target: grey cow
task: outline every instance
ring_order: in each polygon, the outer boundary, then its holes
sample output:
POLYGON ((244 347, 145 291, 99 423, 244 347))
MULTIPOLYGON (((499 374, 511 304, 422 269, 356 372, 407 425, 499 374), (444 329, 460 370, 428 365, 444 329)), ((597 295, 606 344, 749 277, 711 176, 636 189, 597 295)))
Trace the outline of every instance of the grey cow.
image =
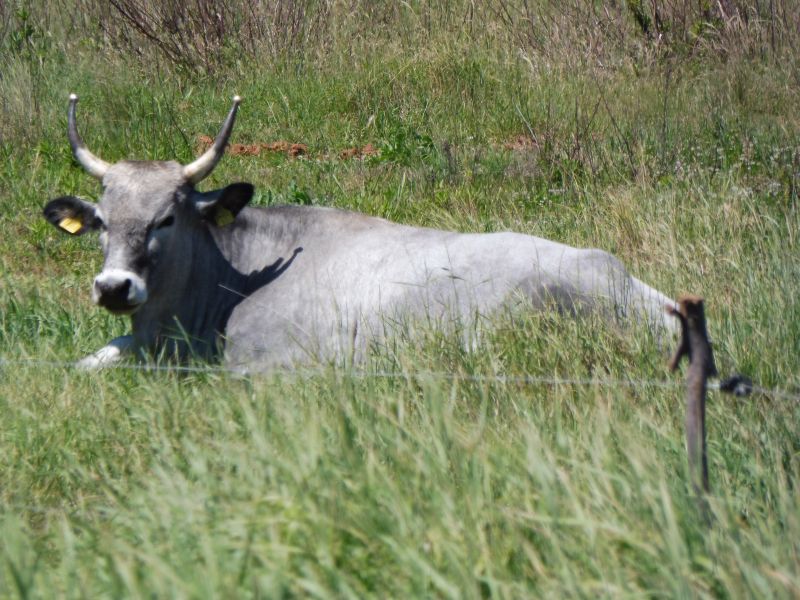
POLYGON ((466 234, 405 226, 354 212, 318 207, 285 206, 264 208, 246 207, 253 194, 253 185, 238 182, 215 191, 201 192, 194 187, 211 172, 221 158, 231 133, 240 100, 234 96, 232 107, 213 145, 200 158, 185 166, 173 161, 121 161, 111 165, 88 151, 78 134, 75 117, 77 98, 73 93, 69 101, 68 136, 75 157, 88 173, 102 182, 103 192, 99 205, 69 195, 50 201, 43 210, 46 218, 60 229, 76 236, 97 229, 105 256, 103 269, 93 282, 92 300, 115 314, 132 316, 132 334, 117 338, 78 364, 87 367, 102 367, 131 354, 139 356, 147 352, 185 358, 193 356, 222 360, 228 367, 247 371, 290 366, 311 360, 359 359, 370 341, 385 335, 395 326, 421 320, 445 326, 470 323, 509 304, 523 302, 534 308, 602 307, 603 314, 633 315, 659 329, 673 329, 663 310, 674 302, 630 275, 615 257, 598 249, 580 249, 519 233, 466 234))

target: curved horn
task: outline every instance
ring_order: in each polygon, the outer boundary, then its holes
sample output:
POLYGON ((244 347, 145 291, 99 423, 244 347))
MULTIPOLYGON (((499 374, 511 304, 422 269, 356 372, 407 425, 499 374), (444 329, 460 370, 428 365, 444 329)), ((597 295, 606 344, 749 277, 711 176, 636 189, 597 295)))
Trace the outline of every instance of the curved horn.
POLYGON ((78 96, 72 92, 69 97, 68 124, 68 136, 72 151, 76 159, 90 175, 101 180, 108 169, 110 165, 90 152, 85 146, 77 130, 76 121, 76 105, 78 101, 78 96))
POLYGON ((224 122, 220 131, 212 145, 206 152, 190 164, 184 166, 183 174, 187 181, 193 184, 196 184, 209 175, 222 157, 233 127, 238 107, 242 99, 238 95, 233 97, 233 105, 228 114, 224 122))

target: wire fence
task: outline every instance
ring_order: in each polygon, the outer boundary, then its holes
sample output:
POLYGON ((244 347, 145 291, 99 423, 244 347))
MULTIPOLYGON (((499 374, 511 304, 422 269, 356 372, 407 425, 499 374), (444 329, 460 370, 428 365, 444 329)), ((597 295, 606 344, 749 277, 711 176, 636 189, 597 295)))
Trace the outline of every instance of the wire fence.
MULTIPOLYGON (((434 371, 375 371, 350 369, 333 371, 339 376, 361 379, 421 379, 491 383, 522 386, 533 385, 635 388, 684 388, 684 380, 670 380, 541 376, 532 375, 470 374, 434 371)), ((256 378, 269 376, 269 373, 251 373, 218 365, 168 365, 129 362, 105 365, 102 369, 181 374, 207 374, 228 375, 240 378, 256 378)), ((738 397, 745 397, 755 394, 779 400, 800 402, 800 393, 780 388, 771 388, 755 384, 745 377, 737 374, 719 381, 708 383, 708 389, 718 391, 738 397)), ((14 359, 0 358, 0 369, 11 367, 39 368, 84 371, 76 362, 36 359, 14 359)), ((282 374, 294 374, 299 377, 332 373, 331 369, 306 369, 291 371, 278 371, 282 374)))
MULTIPOLYGON (((522 375, 481 374, 477 375, 431 371, 373 371, 351 369, 333 371, 336 375, 361 379, 377 378, 384 379, 424 379, 519 385, 581 386, 629 388, 683 388, 686 382, 678 380, 623 379, 617 378, 586 378, 522 375)), ((769 388, 754 384, 747 378, 741 375, 735 375, 717 382, 709 382, 706 388, 741 397, 757 394, 779 400, 800 402, 800 394, 783 389, 769 388)), ((119 363, 105 366, 106 369, 146 372, 187 374, 200 373, 230 375, 249 378, 260 376, 217 365, 169 365, 138 363, 119 363)), ((0 514, 12 511, 18 513, 23 512, 45 516, 78 516, 84 518, 104 518, 113 514, 115 509, 99 507, 89 509, 67 506, 45 506, 10 503, 0 503, 0 514)), ((84 370, 75 362, 34 359, 16 359, 0 358, 0 370, 10 367, 69 370, 84 370)), ((305 369, 288 373, 301 377, 316 374, 323 375, 331 372, 330 368, 311 370, 305 369)))

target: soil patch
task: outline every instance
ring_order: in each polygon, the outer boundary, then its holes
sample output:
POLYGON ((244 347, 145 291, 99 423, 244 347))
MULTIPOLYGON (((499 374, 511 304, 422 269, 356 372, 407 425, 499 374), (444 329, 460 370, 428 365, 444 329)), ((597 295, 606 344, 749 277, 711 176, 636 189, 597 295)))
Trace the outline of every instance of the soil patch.
POLYGON ((339 158, 343 160, 360 159, 371 156, 375 156, 379 154, 379 149, 369 143, 361 147, 353 147, 342 150, 339 154, 339 158))

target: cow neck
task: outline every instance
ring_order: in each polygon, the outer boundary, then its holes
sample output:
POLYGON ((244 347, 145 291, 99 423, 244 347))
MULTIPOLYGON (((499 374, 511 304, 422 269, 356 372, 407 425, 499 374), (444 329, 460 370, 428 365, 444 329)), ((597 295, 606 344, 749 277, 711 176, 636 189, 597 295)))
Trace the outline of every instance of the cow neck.
POLYGON ((218 247, 237 271, 253 279, 287 261, 293 256, 300 247, 307 225, 301 217, 305 211, 290 207, 276 206, 278 207, 260 208, 246 207, 237 217, 236 221, 228 227, 213 230, 213 235, 218 247))
POLYGON ((163 306, 144 307, 142 311, 133 315, 133 325, 134 337, 141 346, 155 347, 156 351, 185 358, 189 356, 211 358, 218 354, 221 334, 234 307, 245 297, 248 277, 235 269, 223 253, 206 227, 198 227, 193 232, 188 273, 184 285, 163 306))
POLYGON ((303 250, 301 243, 306 227, 295 211, 290 212, 290 207, 251 208, 247 207, 238 216, 235 222, 228 227, 212 230, 214 241, 228 263, 237 273, 246 277, 244 288, 240 290, 244 296, 249 296, 281 276, 291 268, 295 260, 303 250))

